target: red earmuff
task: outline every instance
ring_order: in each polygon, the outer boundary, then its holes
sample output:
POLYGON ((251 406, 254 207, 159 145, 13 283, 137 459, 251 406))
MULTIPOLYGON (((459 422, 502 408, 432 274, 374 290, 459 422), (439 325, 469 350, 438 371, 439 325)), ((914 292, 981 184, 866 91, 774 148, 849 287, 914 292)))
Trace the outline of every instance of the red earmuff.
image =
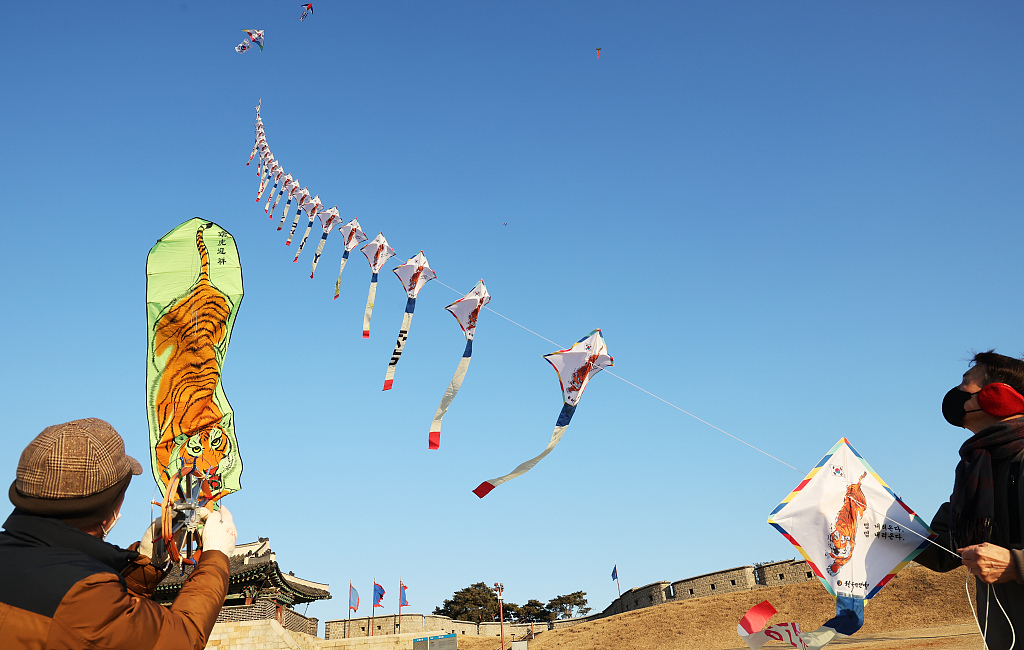
POLYGON ((978 395, 979 406, 987 413, 995 417, 1004 418, 1014 415, 1024 414, 1024 397, 1012 387, 1004 383, 992 383, 984 386, 978 395))

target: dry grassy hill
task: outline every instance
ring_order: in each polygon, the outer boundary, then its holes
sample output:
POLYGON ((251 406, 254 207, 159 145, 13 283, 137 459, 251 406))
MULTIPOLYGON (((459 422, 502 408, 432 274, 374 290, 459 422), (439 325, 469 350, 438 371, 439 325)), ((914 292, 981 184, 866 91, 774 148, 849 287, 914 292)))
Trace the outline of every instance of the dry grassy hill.
MULTIPOLYGON (((771 622, 795 621, 808 630, 814 630, 834 615, 835 602, 817 580, 800 584, 727 594, 660 605, 614 616, 560 630, 546 631, 530 642, 530 650, 667 650, 694 649, 721 650, 746 647, 735 631, 739 620, 750 607, 766 599, 779 611, 771 622)), ((865 626, 854 636, 833 645, 861 648, 979 648, 982 639, 974 629, 974 621, 964 587, 967 575, 964 569, 944 574, 934 573, 922 567, 910 567, 899 574, 866 607, 865 626), (961 637, 950 641, 920 638, 934 636, 921 629, 971 624, 951 631, 961 637), (917 641, 899 641, 897 632, 908 631, 917 641)), ((459 638, 459 650, 496 650, 499 644, 496 638, 463 638, 459 638)), ((780 642, 768 647, 791 647, 780 642)))

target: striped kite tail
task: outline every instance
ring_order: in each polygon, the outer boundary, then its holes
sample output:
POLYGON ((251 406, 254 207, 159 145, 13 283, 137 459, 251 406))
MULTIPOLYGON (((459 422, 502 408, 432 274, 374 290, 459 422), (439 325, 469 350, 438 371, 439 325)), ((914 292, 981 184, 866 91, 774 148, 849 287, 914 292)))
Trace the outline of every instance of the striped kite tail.
POLYGON ((428 436, 428 448, 434 450, 439 449, 442 419, 458 392, 461 386, 471 361, 472 349, 472 339, 469 338, 463 355, 435 413, 428 436))
POLYGON ((341 260, 339 273, 337 281, 336 281, 334 298, 335 300, 339 297, 340 291, 340 285, 341 275, 346 265, 349 255, 349 251, 346 249, 343 253, 342 259, 341 260))
POLYGON ((370 322, 374 303, 378 277, 378 273, 374 272, 372 275, 364 314, 362 338, 367 339, 370 337, 370 322))
POLYGON ((541 454, 521 464, 509 474, 483 482, 472 491, 481 499, 496 487, 527 472, 554 449, 560 441, 571 419, 576 407, 565 403, 556 422, 556 426, 547 446, 541 454))
POLYGON ((395 348, 391 357, 386 373, 383 391, 392 389, 396 367, 404 349, 404 346, 408 336, 415 306, 415 298, 408 298, 407 304, 401 328, 397 339, 395 348))

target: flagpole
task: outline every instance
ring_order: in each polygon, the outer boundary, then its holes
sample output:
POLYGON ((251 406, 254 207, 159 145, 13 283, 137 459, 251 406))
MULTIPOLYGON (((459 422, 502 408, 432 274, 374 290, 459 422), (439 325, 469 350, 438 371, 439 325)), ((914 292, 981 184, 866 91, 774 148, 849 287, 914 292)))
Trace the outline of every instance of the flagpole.
POLYGON ((619 597, 621 600, 621 588, 617 571, 617 562, 613 565, 616 570, 616 579, 619 597))
POLYGON ((371 599, 371 617, 370 636, 373 636, 373 631, 374 619, 376 604, 376 583, 374 578, 373 585, 371 591, 373 595, 371 599))
POLYGON ((349 638, 351 630, 351 614, 352 610, 351 605, 351 600, 352 584, 350 579, 349 605, 348 610, 348 625, 346 631, 345 638, 349 638))
POLYGON ((402 598, 402 591, 403 583, 400 577, 399 601, 399 605, 398 610, 399 613, 398 618, 398 626, 397 633, 401 635, 401 620, 402 598))

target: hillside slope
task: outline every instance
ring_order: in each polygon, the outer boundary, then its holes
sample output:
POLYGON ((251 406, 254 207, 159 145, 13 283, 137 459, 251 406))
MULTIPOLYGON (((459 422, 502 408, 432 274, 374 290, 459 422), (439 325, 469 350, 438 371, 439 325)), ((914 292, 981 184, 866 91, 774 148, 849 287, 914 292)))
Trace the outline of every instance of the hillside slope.
MULTIPOLYGON (((689 648, 715 650, 746 647, 735 632, 739 620, 750 607, 766 599, 779 611, 771 622, 795 621, 808 630, 814 630, 835 614, 834 600, 817 580, 795 585, 773 587, 664 604, 606 618, 564 629, 544 632, 530 643, 530 650, 676 650, 689 648)), ((897 631, 974 623, 973 617, 965 590, 966 571, 961 569, 945 574, 934 573, 922 567, 910 567, 899 574, 866 606, 865 627, 848 641, 897 631)), ((459 638, 459 650, 495 650, 499 644, 496 639, 459 638)), ((978 647, 982 643, 979 635, 970 640, 978 647)), ((951 647, 932 644, 926 647, 951 647)))

